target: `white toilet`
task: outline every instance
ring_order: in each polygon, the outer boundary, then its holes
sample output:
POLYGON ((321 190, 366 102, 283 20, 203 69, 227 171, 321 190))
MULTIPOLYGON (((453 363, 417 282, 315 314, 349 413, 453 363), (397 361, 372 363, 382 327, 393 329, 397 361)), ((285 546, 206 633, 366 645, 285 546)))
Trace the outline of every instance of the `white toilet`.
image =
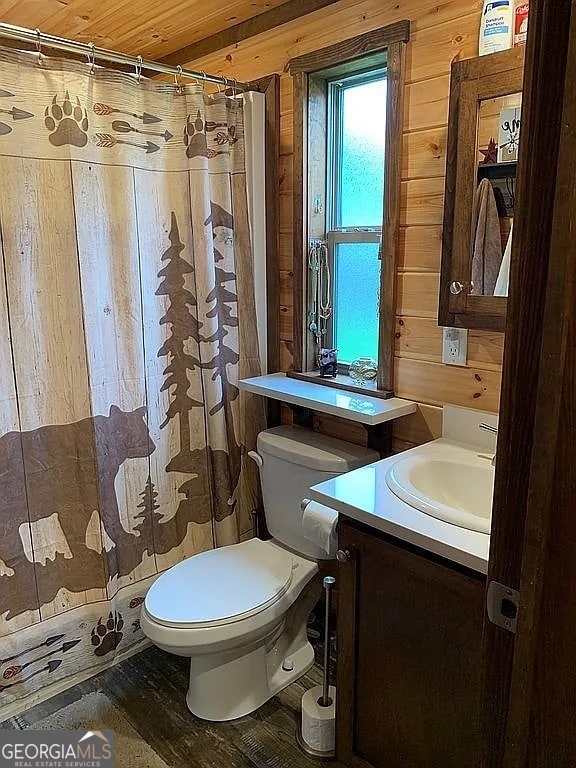
POLYGON ((378 453, 297 427, 279 427, 259 433, 257 444, 258 452, 251 455, 259 464, 266 522, 273 539, 266 541, 256 539, 194 555, 169 569, 158 578, 148 592, 141 612, 141 626, 146 636, 162 650, 191 658, 189 686, 186 699, 189 710, 200 718, 215 721, 231 720, 248 714, 307 671, 313 665, 313 650, 307 638, 307 619, 319 597, 321 588, 317 561, 331 556, 303 536, 301 501, 308 493, 310 486, 379 459, 378 453))

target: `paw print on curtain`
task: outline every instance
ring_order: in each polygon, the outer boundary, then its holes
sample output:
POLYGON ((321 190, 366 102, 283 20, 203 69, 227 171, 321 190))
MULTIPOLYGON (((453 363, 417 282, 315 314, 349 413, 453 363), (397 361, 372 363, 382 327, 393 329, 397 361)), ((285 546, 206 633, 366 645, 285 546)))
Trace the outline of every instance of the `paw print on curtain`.
POLYGON ((52 103, 45 109, 45 125, 49 133, 49 140, 53 146, 59 147, 69 145, 80 147, 86 146, 87 142, 88 119, 86 110, 82 106, 77 96, 75 104, 72 101, 67 90, 64 98, 59 104, 57 94, 53 98, 52 103))
POLYGON ((91 642, 94 647, 94 654, 97 656, 103 656, 115 650, 118 646, 123 637, 123 633, 124 621, 121 613, 117 612, 110 612, 107 619, 99 618, 91 633, 91 642))
POLYGON ((208 157, 208 151, 205 130, 205 123, 198 109, 196 117, 192 120, 192 115, 188 115, 184 131, 184 143, 186 147, 186 156, 190 159, 196 157, 208 157))
POLYGON ((217 122, 205 121, 202 117, 200 110, 198 110, 194 119, 188 115, 184 131, 184 143, 186 147, 186 154, 188 158, 201 157, 213 158, 226 153, 226 149, 216 149, 208 147, 207 134, 215 132, 214 141, 216 145, 223 148, 238 141, 235 125, 229 126, 224 122, 217 122))

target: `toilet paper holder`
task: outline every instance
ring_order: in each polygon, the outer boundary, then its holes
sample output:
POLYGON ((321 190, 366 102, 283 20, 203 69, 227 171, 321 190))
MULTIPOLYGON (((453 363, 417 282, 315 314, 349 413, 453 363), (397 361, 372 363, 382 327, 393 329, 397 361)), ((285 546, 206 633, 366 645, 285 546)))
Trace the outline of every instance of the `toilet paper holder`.
MULTIPOLYGON (((321 759, 332 759, 335 755, 335 724, 334 720, 335 690, 330 684, 330 627, 331 595, 336 579, 330 575, 323 578, 323 586, 325 590, 325 613, 323 667, 323 682, 321 688, 321 694, 317 700, 317 704, 320 709, 330 709, 332 713, 331 724, 323 723, 324 726, 328 725, 329 738, 330 744, 320 751, 307 742, 304 733, 304 710, 302 714, 302 721, 297 730, 296 736, 297 743, 306 754, 321 759)), ((305 697, 321 686, 318 686, 304 694, 303 701, 305 697)))
POLYGON ((323 666, 323 689, 322 698, 318 705, 325 707, 331 706, 333 700, 329 695, 330 650, 330 621, 331 599, 331 591, 336 581, 334 577, 330 576, 326 576, 323 580, 323 586, 326 591, 325 598, 325 632, 324 643, 323 666))

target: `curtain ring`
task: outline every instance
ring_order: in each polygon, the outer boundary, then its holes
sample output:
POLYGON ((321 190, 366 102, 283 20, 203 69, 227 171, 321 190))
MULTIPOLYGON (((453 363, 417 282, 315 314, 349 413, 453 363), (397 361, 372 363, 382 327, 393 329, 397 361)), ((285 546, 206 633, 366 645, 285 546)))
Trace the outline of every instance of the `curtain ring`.
POLYGON ((142 79, 142 67, 143 59, 141 55, 138 55, 136 60, 135 69, 135 75, 138 83, 140 84, 142 79))
POLYGON ((90 68, 89 70, 89 74, 92 75, 94 74, 95 66, 95 46, 92 41, 88 43, 89 51, 87 55, 87 60, 90 68))
POLYGON ((41 40, 42 34, 39 28, 35 28, 36 40, 36 49, 38 57, 38 64, 41 65, 42 61, 42 45, 41 40))
POLYGON ((177 92, 180 93, 182 89, 181 83, 182 71, 182 67, 183 66, 179 65, 176 67, 177 71, 174 75, 174 82, 177 92))

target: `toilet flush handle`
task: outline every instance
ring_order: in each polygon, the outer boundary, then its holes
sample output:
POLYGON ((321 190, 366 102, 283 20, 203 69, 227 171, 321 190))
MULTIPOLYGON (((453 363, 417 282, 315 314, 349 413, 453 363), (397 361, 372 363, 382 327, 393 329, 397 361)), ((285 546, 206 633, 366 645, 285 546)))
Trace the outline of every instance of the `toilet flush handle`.
POLYGON ((261 456, 255 451, 248 451, 248 456, 256 463, 258 467, 262 467, 263 465, 263 460, 261 456))

